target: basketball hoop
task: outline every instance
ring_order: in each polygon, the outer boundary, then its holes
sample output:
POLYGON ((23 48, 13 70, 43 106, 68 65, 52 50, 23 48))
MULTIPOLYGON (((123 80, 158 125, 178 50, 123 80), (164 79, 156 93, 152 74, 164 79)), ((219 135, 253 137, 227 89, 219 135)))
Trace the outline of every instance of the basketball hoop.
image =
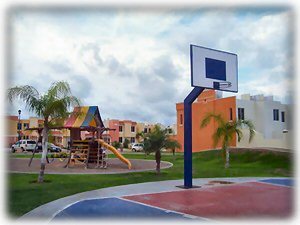
POLYGON ((220 90, 224 89, 229 88, 232 86, 232 83, 228 81, 223 81, 219 82, 213 82, 213 85, 214 89, 220 90))
POLYGON ((199 46, 194 45, 190 45, 191 65, 191 85, 194 87, 202 87, 206 88, 230 92, 238 92, 238 71, 237 56, 236 54, 207 48, 199 46))

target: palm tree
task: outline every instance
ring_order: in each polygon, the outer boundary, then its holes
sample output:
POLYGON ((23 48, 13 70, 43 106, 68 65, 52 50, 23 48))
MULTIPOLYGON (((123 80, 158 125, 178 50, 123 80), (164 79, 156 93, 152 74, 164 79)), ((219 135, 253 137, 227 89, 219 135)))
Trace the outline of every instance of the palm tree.
POLYGON ((161 154, 161 150, 164 148, 179 148, 181 147, 179 143, 175 140, 173 140, 169 139, 168 133, 167 129, 161 129, 157 124, 152 131, 150 133, 144 134, 144 151, 147 153, 155 152, 156 166, 156 171, 158 175, 160 172, 161 154))
POLYGON ((38 116, 44 119, 43 126, 42 136, 43 136, 42 142, 42 146, 43 150, 41 160, 41 167, 38 179, 38 182, 41 183, 44 181, 44 173, 46 162, 47 149, 48 141, 49 130, 53 127, 61 125, 65 118, 67 118, 69 114, 68 110, 70 106, 79 106, 80 104, 78 99, 71 94, 70 85, 66 82, 63 81, 53 82, 52 84, 45 94, 41 94, 33 87, 28 85, 22 86, 18 86, 8 89, 8 98, 11 103, 16 97, 24 101, 28 110, 35 113, 38 116))
POLYGON ((136 138, 138 141, 138 142, 142 141, 145 134, 142 130, 141 132, 137 132, 136 134, 136 138))
POLYGON ((213 119, 218 123, 218 127, 213 135, 214 147, 218 144, 221 139, 222 147, 222 149, 223 155, 225 159, 225 168, 229 168, 229 150, 228 148, 235 134, 237 134, 238 140, 239 143, 243 136, 241 129, 244 125, 245 126, 249 129, 249 143, 251 142, 255 134, 255 129, 253 123, 249 120, 234 120, 226 122, 220 114, 217 115, 213 113, 208 113, 204 118, 201 123, 201 128, 206 127, 209 123, 211 119, 213 119))

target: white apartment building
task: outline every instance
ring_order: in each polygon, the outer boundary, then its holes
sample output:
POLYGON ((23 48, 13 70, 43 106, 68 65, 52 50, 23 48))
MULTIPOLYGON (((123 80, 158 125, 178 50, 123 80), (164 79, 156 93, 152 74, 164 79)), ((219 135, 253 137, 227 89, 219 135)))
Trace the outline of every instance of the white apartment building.
POLYGON ((241 142, 237 142, 237 147, 267 147, 282 148, 293 149, 293 143, 292 116, 292 112, 291 105, 283 104, 278 101, 274 101, 273 96, 268 96, 260 95, 250 96, 250 94, 243 94, 240 99, 236 98, 236 111, 237 119, 247 119, 252 121, 255 127, 256 132, 253 140, 249 145, 248 140, 248 134, 247 130, 243 130, 244 137, 241 142))

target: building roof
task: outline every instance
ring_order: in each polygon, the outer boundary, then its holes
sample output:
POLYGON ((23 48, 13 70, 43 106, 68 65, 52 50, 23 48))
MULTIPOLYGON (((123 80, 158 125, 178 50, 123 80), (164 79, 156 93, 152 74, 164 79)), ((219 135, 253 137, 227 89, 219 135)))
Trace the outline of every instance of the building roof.
POLYGON ((64 127, 67 128, 86 128, 91 127, 100 128, 104 128, 104 125, 99 112, 98 106, 84 106, 80 107, 75 107, 74 110, 69 118, 65 123, 64 127))
POLYGON ((18 116, 14 116, 8 115, 5 117, 10 120, 14 120, 17 121, 18 120, 18 116))

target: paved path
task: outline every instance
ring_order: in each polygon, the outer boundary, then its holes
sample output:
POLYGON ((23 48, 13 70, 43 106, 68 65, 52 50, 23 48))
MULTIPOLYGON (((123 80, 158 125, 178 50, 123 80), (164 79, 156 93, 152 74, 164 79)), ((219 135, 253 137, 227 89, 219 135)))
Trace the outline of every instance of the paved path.
MULTIPOLYGON (((54 159, 52 163, 46 165, 45 173, 50 174, 107 174, 136 172, 147 171, 151 171, 155 170, 156 166, 155 160, 129 159, 132 164, 132 168, 129 170, 126 164, 122 163, 119 159, 113 158, 108 158, 108 165, 107 169, 95 168, 97 164, 89 164, 89 169, 85 169, 85 164, 70 165, 69 168, 64 168, 67 162, 67 161, 62 162, 58 159, 54 159)), ((38 173, 40 169, 40 159, 34 159, 30 167, 28 167, 29 159, 19 158, 10 158, 9 161, 8 168, 9 172, 22 173, 38 173)), ((171 162, 161 161, 161 169, 165 169, 173 166, 171 162)))
POLYGON ((283 178, 269 178, 208 178, 194 179, 194 184, 202 188, 188 189, 177 188, 184 182, 181 180, 175 180, 143 183, 105 188, 97 190, 85 192, 59 199, 39 207, 24 215, 20 220, 33 219, 41 219, 45 222, 61 219, 93 218, 95 219, 106 218, 130 218, 128 219, 145 218, 193 219, 204 220, 217 220, 223 217, 228 218, 241 218, 245 217, 255 218, 268 216, 272 218, 286 217, 290 216, 293 210, 292 198, 293 192, 293 179, 283 178))

